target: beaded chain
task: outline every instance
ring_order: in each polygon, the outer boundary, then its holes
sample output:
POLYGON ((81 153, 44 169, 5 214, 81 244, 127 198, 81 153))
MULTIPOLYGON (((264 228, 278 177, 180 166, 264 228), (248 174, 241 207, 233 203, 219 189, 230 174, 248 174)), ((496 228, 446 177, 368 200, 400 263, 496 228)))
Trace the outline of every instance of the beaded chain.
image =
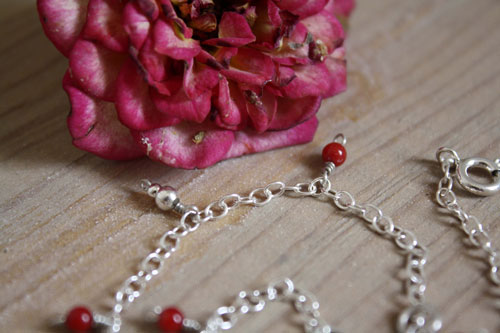
MULTIPOLYGON (((69 311, 64 321, 66 328, 73 332, 85 332, 97 327, 103 328, 111 332, 119 332, 122 326, 122 313, 141 296, 147 284, 160 272, 166 261, 179 248, 181 240, 208 222, 223 218, 240 205, 260 207, 281 196, 318 198, 323 201, 328 200, 341 210, 349 212, 364 221, 372 231, 393 242, 403 258, 405 275, 403 283, 408 306, 397 317, 396 329, 397 333, 436 333, 442 328, 442 320, 434 308, 425 302, 424 294, 427 286, 424 270, 428 257, 428 250, 417 239, 414 233, 397 225, 375 205, 368 203, 357 203, 349 192, 333 189, 329 178, 336 168, 343 164, 347 155, 344 147, 347 139, 341 133, 323 149, 322 154, 325 165, 321 176, 310 181, 289 186, 279 181, 255 189, 245 196, 229 194, 201 209, 196 206, 183 204, 173 188, 142 180, 141 189, 154 199, 159 209, 172 211, 181 216, 178 225, 161 236, 157 247, 142 260, 136 272, 125 280, 115 293, 113 309, 107 314, 92 313, 86 307, 78 306, 69 311)), ((241 291, 230 305, 219 307, 205 323, 186 318, 178 308, 171 306, 164 309, 156 307, 157 325, 160 331, 174 333, 184 331, 204 333, 214 333, 233 328, 242 316, 264 310, 267 304, 273 302, 289 303, 299 314, 305 333, 324 333, 341 332, 323 320, 319 311, 319 303, 313 294, 296 286, 291 279, 286 278, 271 283, 264 288, 251 291, 241 291)), ((460 228, 469 238, 472 244, 483 251, 489 267, 489 276, 494 285, 500 286, 500 256, 483 226, 476 217, 466 213, 457 202, 455 194, 452 190, 454 178, 467 190, 478 195, 490 195, 500 191, 500 160, 493 161, 477 158, 461 160, 456 152, 448 148, 439 148, 437 158, 445 175, 439 182, 436 197, 437 203, 456 217, 460 228), (490 174, 493 180, 488 184, 478 183, 467 172, 472 168, 482 168, 490 174)))

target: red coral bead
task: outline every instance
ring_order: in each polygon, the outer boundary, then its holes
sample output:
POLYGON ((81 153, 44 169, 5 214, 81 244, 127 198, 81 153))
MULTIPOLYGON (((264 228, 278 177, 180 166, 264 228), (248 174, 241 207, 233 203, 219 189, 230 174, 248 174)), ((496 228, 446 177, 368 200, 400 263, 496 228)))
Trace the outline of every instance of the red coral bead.
POLYGON ((158 326, 161 331, 166 332, 172 333, 181 331, 183 327, 183 321, 184 317, 181 311, 175 307, 170 307, 163 310, 160 314, 158 320, 158 326))
POLYGON ((65 324, 68 330, 75 332, 83 332, 87 331, 91 329, 93 320, 91 312, 85 307, 79 306, 72 309, 68 314, 66 318, 65 324))
POLYGON ((344 146, 339 143, 335 142, 332 142, 325 146, 322 152, 322 157, 325 163, 326 162, 332 162, 337 167, 343 164, 346 159, 346 151, 344 147, 344 146))

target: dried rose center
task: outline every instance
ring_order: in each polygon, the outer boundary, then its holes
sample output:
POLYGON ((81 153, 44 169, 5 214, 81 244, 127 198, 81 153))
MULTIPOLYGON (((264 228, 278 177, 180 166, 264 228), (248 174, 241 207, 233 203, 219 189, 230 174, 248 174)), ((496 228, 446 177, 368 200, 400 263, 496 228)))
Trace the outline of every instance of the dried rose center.
POLYGON ((227 1, 199 0, 173 0, 171 1, 178 16, 184 20, 189 27, 193 29, 193 39, 204 40, 217 37, 218 24, 224 12, 232 11, 242 14, 250 7, 251 1, 227 1))

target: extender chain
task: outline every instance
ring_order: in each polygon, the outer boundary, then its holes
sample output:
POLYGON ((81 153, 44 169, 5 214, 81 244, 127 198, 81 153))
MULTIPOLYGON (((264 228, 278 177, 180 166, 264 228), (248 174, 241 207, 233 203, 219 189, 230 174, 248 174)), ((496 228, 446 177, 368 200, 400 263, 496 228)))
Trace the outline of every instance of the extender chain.
MULTIPOLYGON (((168 258, 179 248, 181 239, 195 231, 203 224, 223 218, 231 211, 242 205, 261 207, 281 196, 304 197, 311 197, 323 200, 331 200, 340 210, 347 211, 365 221, 371 230, 387 239, 392 240, 405 260, 405 295, 409 304, 400 314, 397 320, 396 329, 398 333, 437 333, 442 327, 442 319, 432 306, 425 303, 424 296, 427 284, 424 272, 424 267, 427 261, 428 249, 420 243, 411 231, 398 226, 375 205, 357 203, 350 193, 333 189, 329 177, 333 172, 345 159, 345 137, 340 133, 323 151, 325 166, 321 176, 311 181, 289 186, 279 181, 255 189, 246 196, 235 194, 227 195, 201 209, 196 206, 182 204, 173 188, 153 184, 148 180, 142 180, 141 187, 149 196, 154 197, 159 208, 173 211, 181 216, 179 224, 174 228, 164 233, 160 239, 157 248, 146 256, 140 264, 136 273, 127 278, 115 294, 115 301, 111 313, 107 315, 93 314, 94 325, 104 326, 111 332, 119 332, 122 325, 121 317, 124 310, 140 296, 150 280, 159 273, 168 258), (341 159, 325 157, 325 151, 331 145, 335 155, 344 155, 341 159)), ((447 148, 440 148, 437 153, 437 157, 445 176, 440 180, 436 196, 437 202, 458 218, 462 230, 468 235, 471 242, 487 254, 487 260, 490 266, 490 277, 494 284, 500 285, 499 268, 500 263, 498 251, 494 249, 490 238, 477 218, 468 214, 460 207, 452 190, 454 176, 465 189, 477 194, 488 195, 500 191, 500 162, 477 158, 461 161, 456 152, 447 148), (492 175, 493 182, 487 185, 475 182, 466 172, 471 168, 484 168, 492 175)), ((270 284, 261 290, 241 291, 231 305, 219 307, 204 325, 195 320, 185 318, 179 313, 179 331, 185 329, 191 332, 212 333, 233 328, 241 317, 248 314, 262 311, 269 302, 285 302, 291 304, 301 317, 305 333, 321 333, 340 332, 322 319, 319 310, 319 304, 314 295, 295 286, 291 279, 286 278, 270 284)), ((166 324, 171 323, 173 317, 169 317, 166 324)), ((173 327, 167 325, 165 330, 169 330, 173 327)))

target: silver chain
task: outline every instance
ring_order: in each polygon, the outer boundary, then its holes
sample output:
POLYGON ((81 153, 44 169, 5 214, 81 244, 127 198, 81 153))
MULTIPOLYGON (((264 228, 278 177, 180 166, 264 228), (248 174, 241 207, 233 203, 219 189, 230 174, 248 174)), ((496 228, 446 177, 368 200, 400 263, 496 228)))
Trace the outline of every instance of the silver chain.
MULTIPOLYGON (((447 209, 452 215, 456 217, 459 223, 457 225, 468 237, 472 245, 483 251, 486 261, 489 266, 489 277, 495 286, 500 286, 500 253, 493 245, 491 237, 488 234, 484 227, 476 217, 465 212, 457 201, 456 195, 453 191, 454 177, 468 190, 467 186, 474 185, 474 193, 481 195, 489 195, 494 193, 480 191, 484 188, 488 187, 481 183, 473 184, 465 169, 460 165, 465 162, 459 158, 457 151, 447 148, 440 148, 436 154, 442 170, 444 174, 438 184, 438 189, 436 193, 436 199, 439 205, 447 209)), ((491 172, 494 177, 498 179, 498 171, 500 168, 499 160, 493 162, 477 158, 473 158, 465 161, 470 161, 469 167, 484 167, 491 172), (486 161, 486 164, 479 163, 486 161)), ((491 183, 497 187, 497 192, 500 187, 500 182, 498 181, 491 183)))
MULTIPOLYGON (((341 210, 349 212, 365 221, 370 229, 384 238, 391 240, 404 258, 404 283, 408 306, 400 313, 396 326, 399 333, 438 332, 442 326, 442 320, 435 310, 425 303, 424 295, 427 285, 424 269, 428 254, 428 249, 419 243, 414 233, 397 225, 375 205, 357 203, 351 193, 333 189, 329 178, 335 169, 335 164, 327 162, 321 176, 311 181, 289 186, 279 181, 255 189, 246 196, 235 194, 227 195, 201 209, 195 206, 186 206, 180 202, 174 190, 145 180, 141 185, 144 191, 156 199, 157 205, 162 209, 167 210, 171 209, 182 216, 176 227, 164 233, 160 239, 157 247, 142 260, 136 273, 125 280, 115 294, 115 302, 110 315, 95 315, 94 319, 97 323, 108 327, 110 332, 119 332, 121 328, 123 311, 141 295, 149 281, 158 274, 168 258, 179 248, 181 239, 195 231, 203 224, 223 218, 240 205, 260 207, 270 203, 273 199, 287 195, 293 197, 311 197, 330 201, 341 210)), ((472 244, 485 252, 490 269, 490 278, 496 286, 500 285, 499 269, 500 263, 500 253, 493 247, 491 239, 477 218, 466 213, 457 202, 453 189, 453 176, 467 189, 477 194, 492 194, 500 189, 500 180, 498 179, 499 161, 492 162, 484 159, 468 159, 465 170, 456 152, 447 148, 441 148, 436 154, 445 175, 439 182, 436 198, 437 202, 453 214, 460 222, 459 226, 468 236, 472 244), (467 167, 484 167, 494 173, 495 181, 494 186, 474 183, 467 173, 467 167)), ((291 279, 287 278, 270 284, 263 290, 241 291, 231 305, 219 307, 207 321, 205 325, 191 319, 184 319, 183 326, 199 333, 213 333, 233 328, 241 316, 262 311, 268 303, 277 301, 290 303, 301 316, 304 329, 306 333, 321 333, 340 332, 334 329, 320 317, 319 304, 314 295, 295 286, 291 279)), ((340 134, 333 140, 345 144, 345 138, 340 134)))

